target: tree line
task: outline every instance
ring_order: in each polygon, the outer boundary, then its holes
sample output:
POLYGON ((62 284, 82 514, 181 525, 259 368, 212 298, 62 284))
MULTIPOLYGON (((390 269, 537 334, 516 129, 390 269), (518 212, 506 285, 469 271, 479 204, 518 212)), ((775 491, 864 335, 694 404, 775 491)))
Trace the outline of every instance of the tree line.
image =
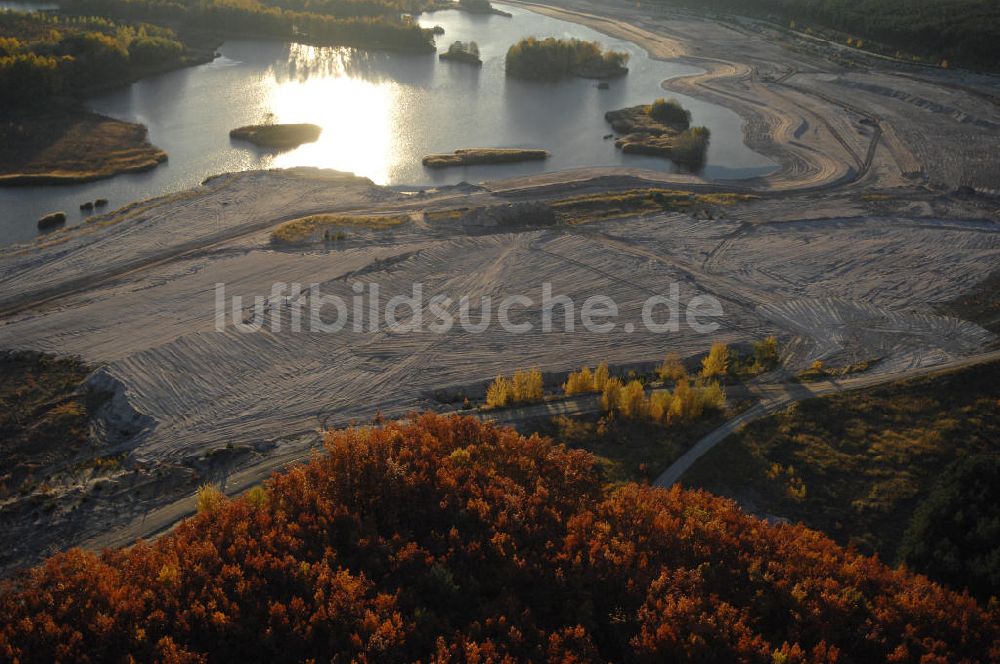
POLYGON ((256 0, 229 3, 225 0, 69 0, 61 5, 63 11, 85 14, 100 14, 122 19, 175 22, 190 28, 205 29, 225 35, 263 36, 326 45, 426 52, 434 51, 432 30, 421 28, 407 13, 425 9, 428 3, 393 0, 349 2, 345 0, 286 0, 279 2, 256 0))
POLYGON ((0 12, 0 108, 13 108, 43 105, 54 96, 78 96, 97 88, 128 81, 141 67, 166 66, 181 62, 190 52, 174 31, 151 23, 168 23, 183 29, 209 30, 217 34, 264 37, 319 44, 420 52, 434 51, 433 31, 422 28, 404 12, 420 11, 428 6, 424 0, 286 0, 281 3, 215 0, 65 0, 57 12, 20 13, 0 12))
MULTIPOLYGON (((629 419, 648 419, 664 424, 698 419, 707 411, 719 411, 725 407, 725 396, 719 381, 728 378, 748 378, 776 368, 780 363, 777 337, 770 336, 752 343, 749 354, 741 354, 722 342, 714 342, 701 362, 701 369, 693 382, 682 360, 676 353, 668 353, 655 370, 655 377, 665 385, 672 384, 675 392, 663 389, 647 397, 645 393, 646 377, 640 377, 631 372, 627 381, 612 374, 609 364, 603 361, 593 370, 586 366, 569 373, 561 388, 566 397, 590 393, 600 393, 603 410, 608 413, 618 413, 629 419)), ((546 398, 542 372, 537 368, 516 371, 512 376, 499 375, 487 386, 484 407, 490 409, 541 402, 546 398)))
POLYGON ((766 17, 804 29, 811 22, 852 35, 878 41, 899 49, 965 64, 995 68, 1000 61, 1000 5, 994 0, 679 0, 653 0, 653 4, 687 6, 696 9, 766 17))

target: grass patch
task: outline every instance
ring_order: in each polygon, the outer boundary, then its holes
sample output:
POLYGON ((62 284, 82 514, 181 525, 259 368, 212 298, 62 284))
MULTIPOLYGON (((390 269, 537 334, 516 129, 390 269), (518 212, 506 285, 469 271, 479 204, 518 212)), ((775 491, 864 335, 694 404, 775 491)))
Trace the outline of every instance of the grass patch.
POLYGON ((354 228, 383 229, 398 226, 409 220, 409 215, 400 214, 390 215, 351 215, 320 214, 308 216, 282 223, 273 230, 271 236, 272 241, 278 243, 296 243, 310 241, 320 234, 331 239, 343 239, 346 235, 338 229, 342 227, 354 228))
POLYGON ((940 471, 956 459, 976 454, 997 452, 1000 439, 1000 362, 946 374, 907 381, 869 390, 803 401, 779 413, 752 423, 705 455, 685 476, 682 483, 735 498, 755 512, 788 518, 824 532, 843 544, 852 543, 866 553, 877 553, 885 560, 894 561, 901 538, 917 506, 925 499, 940 471))
POLYGON ((557 200, 550 204, 562 222, 577 223, 627 215, 636 213, 670 211, 704 212, 712 216, 712 208, 732 206, 740 202, 756 200, 757 196, 747 194, 719 193, 700 194, 659 188, 653 188, 584 195, 557 200))
POLYGON ((462 219, 463 215, 469 211, 468 207, 451 209, 426 211, 424 215, 424 219, 427 223, 452 222, 457 222, 462 219))

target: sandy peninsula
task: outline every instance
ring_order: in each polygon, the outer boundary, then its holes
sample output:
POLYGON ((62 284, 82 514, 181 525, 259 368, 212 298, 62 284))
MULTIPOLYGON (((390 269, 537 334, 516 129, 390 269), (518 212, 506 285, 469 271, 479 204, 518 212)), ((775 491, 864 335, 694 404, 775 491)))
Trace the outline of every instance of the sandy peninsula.
POLYGON ((108 178, 118 174, 150 170, 167 160, 167 153, 148 142, 146 126, 118 120, 88 112, 72 110, 50 113, 11 116, 0 121, 0 186, 52 184, 69 184, 108 178))

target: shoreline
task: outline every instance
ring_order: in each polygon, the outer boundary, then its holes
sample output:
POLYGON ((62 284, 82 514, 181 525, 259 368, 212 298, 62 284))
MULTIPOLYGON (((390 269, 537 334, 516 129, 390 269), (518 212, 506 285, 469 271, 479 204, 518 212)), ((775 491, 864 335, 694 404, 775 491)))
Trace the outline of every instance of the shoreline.
MULTIPOLYGON (((748 128, 751 122, 744 110, 728 96, 714 98, 704 85, 716 78, 736 75, 744 72, 717 65, 700 74, 665 79, 660 83, 663 88, 684 92, 722 106, 739 114, 743 121, 743 140, 746 145, 775 162, 777 171, 768 175, 721 180, 694 175, 664 173, 650 169, 626 167, 600 167, 600 172, 614 172, 622 175, 637 174, 646 179, 683 186, 699 183, 732 190, 752 190, 791 189, 820 186, 836 186, 845 183, 845 169, 830 161, 813 169, 817 174, 805 179, 797 177, 803 169, 796 167, 799 160, 791 159, 781 147, 781 137, 766 137, 754 141, 754 133, 748 128)), ((683 42, 672 37, 652 34, 641 27, 625 24, 619 19, 553 5, 511 0, 510 4, 534 12, 579 24, 631 42, 646 50, 650 58, 656 60, 677 60, 703 68, 712 63, 700 58, 691 58, 683 42)), ((99 174, 71 175, 55 170, 43 173, 14 173, 7 177, 0 177, 0 186, 54 186, 78 184, 114 177, 119 174, 137 173, 155 168, 163 159, 99 174)), ((216 49, 225 39, 217 34, 196 35, 201 45, 214 44, 214 49, 201 49, 201 56, 184 63, 176 63, 149 71, 136 78, 141 79, 209 62, 215 59, 216 49)), ((574 172, 586 171, 594 167, 583 166, 577 169, 556 171, 574 179, 574 172)), ((118 88, 132 84, 135 80, 113 86, 118 88)))
MULTIPOLYGON (((738 114, 742 120, 744 145, 776 162, 777 170, 771 174, 732 179, 710 179, 695 175, 667 174, 651 170, 628 167, 599 167, 594 172, 636 175, 657 182, 669 182, 681 186, 700 184, 740 191, 805 191, 843 186, 859 179, 865 174, 861 158, 835 144, 829 145, 830 150, 803 149, 794 132, 804 123, 801 115, 789 110, 787 101, 781 99, 767 105, 737 94, 726 87, 749 77, 755 84, 755 92, 762 92, 760 82, 755 80, 755 68, 743 64, 694 54, 685 39, 676 35, 652 33, 643 24, 653 19, 662 23, 662 17, 651 16, 629 23, 622 17, 626 10, 619 8, 592 8, 600 13, 589 13, 591 6, 571 8, 556 4, 541 4, 523 0, 507 0, 507 4, 588 27, 610 36, 627 40, 646 50, 652 60, 673 60, 699 67, 704 72, 664 79, 660 84, 663 89, 689 95, 721 106, 738 114)), ((68 178, 54 176, 20 178, 11 184, 65 184, 86 182, 96 178, 68 178)), ((211 56, 183 65, 166 68, 150 75, 205 63, 214 59, 214 51, 211 56)), ((576 169, 544 173, 540 178, 563 172, 571 179, 575 179, 574 173, 592 169, 586 166, 576 169)), ((780 96, 772 91, 766 91, 765 99, 780 96)), ((713 22, 700 17, 699 21, 713 22)))

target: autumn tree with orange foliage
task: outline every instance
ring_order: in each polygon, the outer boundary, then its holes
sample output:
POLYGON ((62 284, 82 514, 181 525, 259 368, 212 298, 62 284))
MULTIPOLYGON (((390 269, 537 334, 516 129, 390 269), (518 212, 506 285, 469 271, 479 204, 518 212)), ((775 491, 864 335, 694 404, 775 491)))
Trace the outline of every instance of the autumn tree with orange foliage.
POLYGON ((803 526, 770 525, 742 513, 728 501, 703 492, 659 489, 630 484, 605 495, 594 456, 468 418, 422 415, 407 423, 330 433, 325 454, 270 479, 265 491, 233 500, 206 498, 199 514, 154 543, 97 555, 76 550, 56 556, 0 590, 0 659, 30 661, 286 661, 307 659, 349 661, 679 661, 823 662, 996 661, 1000 654, 997 612, 922 578, 843 549, 803 526))

